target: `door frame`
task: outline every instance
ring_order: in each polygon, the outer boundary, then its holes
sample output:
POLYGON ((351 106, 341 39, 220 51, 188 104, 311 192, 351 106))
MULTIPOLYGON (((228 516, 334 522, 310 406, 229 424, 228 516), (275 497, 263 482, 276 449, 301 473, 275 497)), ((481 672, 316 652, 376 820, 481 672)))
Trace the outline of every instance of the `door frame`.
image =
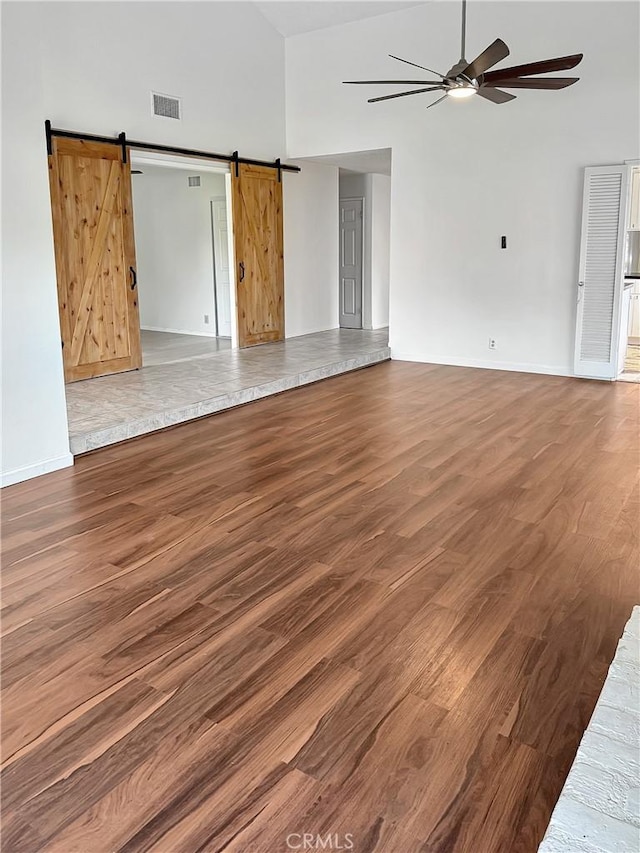
MULTIPOLYGON (((234 322, 236 301, 236 286, 235 267, 233 251, 233 235, 234 231, 231 204, 231 166, 221 163, 216 165, 210 160, 169 153, 148 151, 144 149, 137 149, 132 144, 129 148, 132 165, 142 165, 146 164, 190 171, 208 172, 225 175, 225 195, 227 207, 227 214, 229 249, 231 309, 232 316, 231 329, 231 349, 238 349, 237 322, 234 322)), ((214 280, 214 307, 216 297, 214 280)), ((216 334, 217 332, 217 311, 216 313, 216 334)))
POLYGON ((632 166, 628 162, 601 166, 587 166, 583 172, 582 208, 580 238, 580 252, 577 280, 575 337, 574 344, 573 375, 580 378, 615 381, 619 375, 617 370, 622 320, 624 277, 624 250, 627 224, 629 218, 631 183, 630 179, 632 166), (616 256, 616 273, 614 285, 610 335, 610 358, 608 363, 590 363, 590 371, 578 372, 577 366, 579 362, 582 336, 583 319, 580 305, 583 295, 585 272, 588 220, 587 216, 589 199, 587 191, 590 177, 601 171, 607 175, 607 170, 619 170, 622 175, 624 194, 621 198, 618 216, 618 238, 616 256))
MULTIPOLYGON (((210 196, 209 203, 211 223, 214 270, 214 300, 216 324, 216 336, 228 338, 228 335, 220 335, 219 324, 218 301, 218 291, 217 272, 215 227, 214 206, 216 202, 224 201, 227 215, 227 241, 228 243, 229 225, 229 200, 228 195, 225 191, 225 196, 210 196)), ((229 271, 230 287, 230 311, 233 315, 235 301, 231 293, 231 279, 233 272, 231 268, 231 256, 228 256, 230 265, 229 271)), ((231 316, 230 321, 232 336, 233 339, 233 320, 231 316)))
MULTIPOLYGON (((365 234, 366 200, 364 196, 349 196, 338 198, 338 261, 339 315, 338 319, 340 323, 340 296, 341 281, 340 272, 341 268, 340 255, 341 206, 342 202, 357 201, 361 202, 362 214, 360 218, 360 232, 361 276, 360 288, 361 292, 361 323, 359 330, 365 329, 364 321, 365 313, 365 261, 366 257, 365 246, 365 234)), ((340 328, 352 328, 350 327, 344 327, 340 326, 340 328)))
MULTIPOLYGON (((617 349, 619 357, 622 350, 626 353, 628 342, 628 323, 625 323, 625 315, 628 322, 629 312, 625 303, 625 296, 624 257, 623 264, 621 288, 617 316, 614 316, 614 330, 617 324, 617 349)), ((622 252, 626 251, 626 236, 631 219, 631 204, 633 184, 633 172, 640 169, 640 159, 626 159, 623 164, 627 169, 627 181, 628 185, 625 212, 624 233, 625 241, 622 252)), ((615 380, 619 378, 624 371, 624 357, 617 365, 615 380)), ((633 293, 629 298, 629 302, 633 297, 633 293)))

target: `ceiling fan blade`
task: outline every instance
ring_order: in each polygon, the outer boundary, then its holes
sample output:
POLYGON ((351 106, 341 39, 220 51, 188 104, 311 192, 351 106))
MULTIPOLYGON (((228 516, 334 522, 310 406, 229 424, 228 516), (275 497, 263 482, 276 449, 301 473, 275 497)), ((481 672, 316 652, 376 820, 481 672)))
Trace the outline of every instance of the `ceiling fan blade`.
POLYGON ((482 86, 477 91, 478 95, 497 104, 502 104, 514 99, 516 96, 492 87, 482 86))
POLYGON ((394 59, 421 69, 429 71, 431 73, 435 74, 445 80, 445 75, 443 75, 439 72, 433 70, 426 67, 407 60, 394 55, 389 54, 389 57, 394 59))
POLYGON ((363 80, 358 81, 343 81, 344 84, 369 85, 377 84, 382 85, 392 84, 411 85, 441 85, 442 81, 436 80, 368 80, 370 81, 363 80))
POLYGON ((460 72, 471 79, 476 79, 495 64, 508 56, 510 52, 506 44, 501 39, 497 39, 460 72))
POLYGON ((534 78, 506 78, 493 82, 484 82, 481 88, 497 86, 508 88, 545 89, 552 90, 556 90, 565 88, 577 82, 580 78, 534 78))
POLYGON ((429 105, 428 105, 426 109, 428 109, 435 106, 448 98, 446 94, 429 105))
POLYGON ((438 85, 440 86, 436 86, 413 90, 405 92, 382 96, 380 96, 368 99, 368 103, 372 103, 416 94, 439 90, 441 90, 445 87, 438 85))
POLYGON ((511 79, 517 77, 572 69, 580 63, 583 57, 583 53, 546 60, 505 68, 498 69, 485 74, 485 82, 503 77, 511 79))

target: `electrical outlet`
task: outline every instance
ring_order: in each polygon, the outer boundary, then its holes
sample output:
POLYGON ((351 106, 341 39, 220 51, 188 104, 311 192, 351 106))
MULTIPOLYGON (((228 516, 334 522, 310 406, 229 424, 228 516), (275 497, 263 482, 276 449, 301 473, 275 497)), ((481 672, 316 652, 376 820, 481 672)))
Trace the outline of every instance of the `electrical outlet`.
POLYGON ((206 314, 204 316, 204 322, 205 324, 209 324, 209 316, 210 315, 206 314))
POLYGON ((489 339, 488 348, 491 350, 496 350, 497 348, 497 343, 495 339, 490 337, 489 339))

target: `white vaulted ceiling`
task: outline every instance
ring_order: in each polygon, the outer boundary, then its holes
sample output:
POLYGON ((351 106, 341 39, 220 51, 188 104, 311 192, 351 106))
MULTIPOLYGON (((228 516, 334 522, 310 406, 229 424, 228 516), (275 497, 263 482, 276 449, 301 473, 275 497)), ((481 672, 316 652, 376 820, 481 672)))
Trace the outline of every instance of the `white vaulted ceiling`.
POLYGON ((288 37, 393 12, 420 5, 424 2, 406 2, 400 0, 346 0, 342 3, 336 0, 266 0, 254 4, 264 16, 281 35, 288 37))

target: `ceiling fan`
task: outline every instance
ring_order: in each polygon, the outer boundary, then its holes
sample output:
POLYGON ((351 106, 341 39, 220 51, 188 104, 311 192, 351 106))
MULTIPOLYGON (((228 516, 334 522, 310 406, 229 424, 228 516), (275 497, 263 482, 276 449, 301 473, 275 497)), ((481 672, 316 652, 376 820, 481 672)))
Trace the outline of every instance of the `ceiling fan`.
POLYGON ((498 38, 470 63, 465 57, 466 23, 466 0, 462 0, 461 59, 450 68, 446 75, 392 54, 391 58, 426 71, 437 76, 440 80, 403 80, 343 81, 350 85, 419 85, 425 87, 402 92, 370 98, 367 102, 371 103, 418 94, 443 90, 444 95, 432 103, 427 108, 433 107, 448 97, 463 99, 476 94, 498 105, 513 100, 516 96, 502 90, 515 88, 556 90, 568 87, 579 80, 574 77, 549 77, 533 76, 555 71, 563 71, 576 67, 583 58, 583 53, 489 71, 495 65, 509 55, 510 51, 505 42, 498 38))

